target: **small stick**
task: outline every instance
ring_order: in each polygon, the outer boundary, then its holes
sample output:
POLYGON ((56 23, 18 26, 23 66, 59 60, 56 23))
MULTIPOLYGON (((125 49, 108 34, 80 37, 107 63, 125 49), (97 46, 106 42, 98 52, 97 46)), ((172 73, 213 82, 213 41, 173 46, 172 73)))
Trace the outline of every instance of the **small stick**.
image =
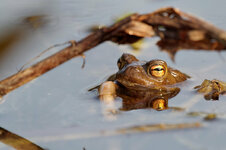
POLYGON ((81 56, 83 60, 83 62, 81 68, 83 69, 85 66, 86 62, 85 58, 86 58, 84 54, 81 54, 81 56))
POLYGON ((71 41, 60 44, 56 44, 43 51, 38 55, 31 59, 20 68, 18 72, 19 72, 24 69, 24 67, 28 65, 40 57, 45 53, 54 48, 65 45, 66 44, 73 44, 70 42, 71 41))

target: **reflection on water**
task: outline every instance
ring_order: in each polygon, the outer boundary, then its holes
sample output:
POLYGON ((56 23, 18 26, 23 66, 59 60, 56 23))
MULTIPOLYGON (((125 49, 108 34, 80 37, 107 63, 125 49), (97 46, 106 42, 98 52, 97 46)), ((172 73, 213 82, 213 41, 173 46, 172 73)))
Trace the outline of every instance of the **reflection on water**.
MULTIPOLYGON (((182 113, 168 113, 168 111, 164 111, 160 113, 147 111, 141 109, 137 111, 123 112, 123 115, 117 115, 117 120, 112 122, 103 121, 103 117, 100 113, 99 102, 95 101, 92 94, 82 94, 81 90, 110 74, 115 70, 115 61, 123 51, 128 49, 125 47, 119 47, 113 44, 106 43, 99 46, 86 54, 88 60, 85 69, 81 71, 80 67, 81 63, 80 59, 75 59, 54 70, 35 81, 27 85, 22 87, 8 96, 5 103, 1 104, 1 125, 8 128, 19 131, 24 134, 30 133, 29 137, 37 136, 33 132, 40 132, 40 141, 45 142, 46 146, 51 149, 82 149, 83 146, 87 149, 147 149, 151 146, 156 150, 160 145, 162 149, 217 149, 215 148, 224 149, 225 125, 221 122, 217 122, 213 125, 207 122, 204 130, 194 130, 175 132, 168 132, 152 134, 142 134, 126 136, 121 135, 116 137, 103 137, 97 136, 89 140, 82 140, 78 133, 86 133, 88 129, 94 132, 104 129, 106 131, 111 128, 114 130, 120 127, 143 125, 155 123, 171 123, 200 121, 200 117, 193 118, 187 116, 182 113), (65 136, 65 140, 60 132, 65 133, 69 132, 78 136, 70 141, 66 139, 72 136, 65 136), (54 141, 50 142, 42 137, 58 135, 58 141, 54 141), (214 140, 205 134, 207 134, 217 137, 214 140)), ((205 1, 205 7, 199 7, 203 5, 203 1, 180 1, 176 0, 151 2, 146 0, 142 1, 71 1, 66 1, 62 2, 56 1, 57 4, 50 4, 58 9, 53 14, 53 18, 56 18, 53 25, 40 32, 34 32, 29 41, 22 43, 22 46, 14 48, 16 53, 2 57, 1 70, 4 77, 8 76, 16 71, 15 67, 19 67, 48 47, 54 44, 63 42, 74 39, 79 40, 86 36, 84 30, 92 24, 111 24, 112 17, 127 12, 131 12, 146 13, 164 6, 174 6, 202 17, 210 21, 218 26, 225 27, 225 1, 221 0, 217 2, 209 0, 205 1), (216 5, 217 10, 209 11, 216 5), (30 43, 31 47, 25 47, 30 43)), ((226 73, 224 68, 225 63, 220 60, 218 54, 211 52, 189 51, 180 51, 177 55, 177 63, 173 65, 192 75, 192 80, 187 87, 183 86, 181 92, 177 96, 172 99, 168 98, 169 106, 183 106, 183 104, 191 102, 193 96, 192 87, 202 82, 201 80, 205 78, 213 78, 224 79, 226 73)), ((211 112, 217 108, 216 112, 225 112, 225 100, 214 102, 204 102, 201 96, 192 106, 189 111, 207 111, 211 112)), ((171 62, 166 54, 159 52, 157 47, 153 45, 147 49, 142 49, 142 53, 139 53, 141 59, 159 58, 171 62)), ((136 109, 131 106, 130 103, 144 108, 151 105, 148 99, 144 100, 130 101, 123 100, 122 104, 124 108, 129 110, 136 109)), ((14 12, 19 10, 30 10, 34 7, 24 9, 23 5, 33 2, 23 1, 18 4, 15 2, 11 7, 10 12, 14 12)), ((0 13, 5 17, 22 17, 18 14, 0 13)), ((158 97, 162 99, 166 97, 158 97)))
POLYGON ((5 144, 17 150, 44 150, 44 149, 28 140, 7 130, 3 128, 0 127, 0 141, 5 144))
POLYGON ((141 90, 126 90, 122 88, 121 87, 118 91, 118 96, 122 98, 123 102, 122 103, 122 110, 128 110, 139 109, 152 108, 156 110, 163 110, 168 109, 168 100, 171 98, 175 97, 180 91, 180 89, 176 87, 172 88, 171 88, 162 87, 157 90, 158 89, 151 89, 143 91, 141 90))
POLYGON ((180 92, 180 88, 176 87, 172 87, 162 86, 150 88, 141 88, 133 89, 127 88, 121 85, 116 85, 114 82, 110 81, 105 81, 99 88, 99 97, 101 101, 102 111, 103 115, 106 119, 110 121, 117 120, 117 116, 120 112, 121 111, 128 111, 138 109, 146 109, 151 108, 160 111, 168 109, 178 110, 178 108, 168 107, 168 101, 169 99, 174 97, 180 92), (122 106, 118 111, 118 109, 115 104, 115 97, 117 96, 121 98, 122 98, 122 106))
POLYGON ((223 46, 214 41, 214 40, 210 42, 210 41, 197 41, 181 40, 163 39, 157 42, 158 47, 159 45, 160 50, 165 51, 167 52, 173 61, 174 61, 176 53, 181 50, 201 50, 216 51, 220 51, 225 49, 226 47, 223 46))

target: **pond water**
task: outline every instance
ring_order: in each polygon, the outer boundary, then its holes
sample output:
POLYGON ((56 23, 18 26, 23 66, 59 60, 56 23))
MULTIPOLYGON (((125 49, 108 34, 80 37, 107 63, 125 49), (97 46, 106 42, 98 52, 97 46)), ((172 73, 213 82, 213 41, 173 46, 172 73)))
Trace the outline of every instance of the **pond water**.
MULTIPOLYGON (((210 150, 215 149, 221 150, 225 149, 226 145, 224 141, 226 133, 225 121, 226 115, 225 109, 226 101, 226 96, 220 96, 220 101, 208 101, 204 100, 203 96, 194 92, 193 87, 199 84, 205 79, 217 79, 226 81, 226 71, 225 67, 226 53, 187 50, 178 52, 175 59, 175 63, 171 61, 167 53, 160 51, 155 44, 158 38, 145 39, 145 47, 140 51, 132 51, 130 47, 123 45, 118 45, 110 42, 106 42, 85 53, 86 57, 86 64, 84 69, 81 69, 82 62, 82 58, 77 57, 48 72, 42 76, 23 86, 15 90, 3 98, 0 108, 0 126, 10 131, 28 139, 42 147, 52 150, 92 149, 121 150, 127 149, 134 150, 138 149, 143 150, 150 149, 176 149, 174 150, 206 149, 210 150), (117 71, 117 60, 123 52, 128 52, 132 53, 141 60, 162 59, 166 61, 170 67, 177 68, 193 77, 181 85, 181 92, 175 97, 169 100, 169 106, 186 108, 184 111, 174 111, 170 110, 160 111, 156 111, 152 109, 142 109, 125 112, 116 115, 114 119, 110 120, 103 115, 101 105, 96 97, 96 93, 86 91, 91 87, 103 81, 108 76, 117 71), (191 123, 194 122, 200 122, 205 126, 201 128, 171 131, 167 131, 111 136, 101 136, 101 131, 114 130, 123 127, 128 127, 140 125, 166 123, 191 123), (202 117, 191 117, 186 114, 194 111, 200 111, 219 114, 219 118, 214 121, 204 121, 202 117), (95 132, 100 135, 92 136, 95 132)), ((12 45, 5 51, 0 53, 0 80, 17 72, 20 67, 29 60, 50 46, 59 43, 71 40, 79 40, 88 35, 87 29, 92 25, 100 24, 103 25, 108 25, 112 24, 115 18, 123 14, 133 12, 144 13, 148 13, 162 7, 171 6, 179 8, 183 11, 191 13, 204 19, 225 30, 226 20, 226 16, 225 9, 226 1, 222 0, 210 1, 212 0, 192 0, 188 1, 182 0, 142 0, 138 1, 132 0, 116 1, 104 0, 66 0, 62 1, 58 0, 22 0, 18 2, 2 0, 0 7, 0 26, 1 36, 6 34, 18 26, 22 26, 21 19, 28 16, 35 15, 44 15, 47 23, 43 27, 36 29, 26 29, 19 40, 12 45)), ((0 143, 0 149, 5 150, 12 149, 2 143, 0 143)), ((116 105, 119 109, 122 106, 120 98, 116 101, 116 105)), ((38 60, 57 51, 53 50, 38 60)))

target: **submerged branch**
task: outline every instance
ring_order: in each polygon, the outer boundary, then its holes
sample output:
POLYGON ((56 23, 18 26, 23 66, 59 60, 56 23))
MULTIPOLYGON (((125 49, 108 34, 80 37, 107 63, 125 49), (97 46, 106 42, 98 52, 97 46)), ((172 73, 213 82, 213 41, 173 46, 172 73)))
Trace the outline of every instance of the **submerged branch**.
POLYGON ((175 130, 194 129, 195 129, 199 128, 203 126, 201 123, 197 122, 193 123, 189 123, 173 124, 154 124, 142 125, 127 127, 118 129, 110 130, 105 130, 93 132, 85 133, 72 134, 68 134, 57 136, 49 136, 38 138, 33 138, 33 140, 40 142, 52 142, 66 140, 70 140, 87 139, 92 138, 105 137, 114 136, 131 134, 146 133, 157 132, 175 130))

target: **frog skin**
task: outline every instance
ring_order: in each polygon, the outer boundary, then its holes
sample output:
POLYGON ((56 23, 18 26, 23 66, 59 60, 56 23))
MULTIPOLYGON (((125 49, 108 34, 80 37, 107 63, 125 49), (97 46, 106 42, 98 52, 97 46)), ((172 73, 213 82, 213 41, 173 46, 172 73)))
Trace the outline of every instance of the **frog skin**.
POLYGON ((191 77, 183 73, 178 70, 168 67, 166 62, 162 60, 140 61, 134 56, 130 54, 123 54, 119 59, 117 64, 119 69, 119 71, 110 77, 106 82, 102 83, 99 89, 99 93, 100 99, 104 100, 108 99, 113 99, 117 96, 122 98, 124 100, 123 107, 126 107, 127 104, 130 105, 132 104, 129 102, 140 101, 145 105, 141 107, 153 107, 148 104, 152 104, 152 101, 158 100, 160 103, 154 104, 156 109, 161 110, 167 108, 161 106, 166 106, 168 99, 174 97, 179 93, 180 89, 177 87, 171 87, 175 84, 186 80, 191 77), (166 103, 162 104, 164 101, 160 99, 164 99, 166 103))
POLYGON ((118 61, 118 66, 119 70, 116 74, 115 81, 120 84, 127 88, 131 89, 148 88, 158 88, 159 86, 163 86, 172 85, 186 80, 189 76, 183 73, 178 70, 168 67, 166 62, 162 60, 152 60, 147 62, 143 61, 139 61, 136 57, 130 54, 123 54, 119 60, 118 61))

